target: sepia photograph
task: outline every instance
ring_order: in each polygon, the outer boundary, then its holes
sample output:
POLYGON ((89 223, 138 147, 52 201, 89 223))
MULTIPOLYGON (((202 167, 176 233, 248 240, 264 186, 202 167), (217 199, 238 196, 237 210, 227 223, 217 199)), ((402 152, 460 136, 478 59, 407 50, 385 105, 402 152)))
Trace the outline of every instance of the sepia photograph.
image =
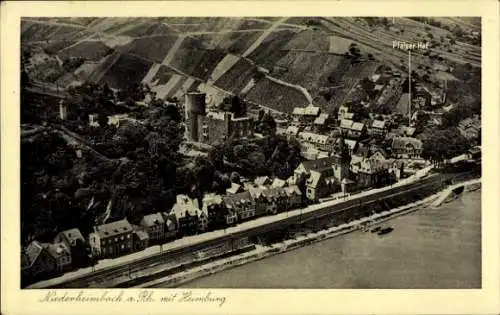
MULTIPOLYGON (((478 17, 373 16, 143 17, 67 17, 22 17, 20 23, 20 285, 21 289, 162 288, 316 289, 482 289, 481 110, 482 18, 478 17)), ((44 298, 57 298, 55 290, 44 298)))

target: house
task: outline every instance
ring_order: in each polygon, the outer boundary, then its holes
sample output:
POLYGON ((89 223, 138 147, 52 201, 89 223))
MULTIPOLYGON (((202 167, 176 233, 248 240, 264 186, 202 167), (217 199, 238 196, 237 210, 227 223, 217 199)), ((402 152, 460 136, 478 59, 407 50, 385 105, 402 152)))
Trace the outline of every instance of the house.
POLYGON ((255 185, 250 187, 249 187, 248 191, 255 205, 255 216, 258 217, 262 215, 266 214, 267 205, 267 201, 264 197, 263 191, 267 189, 267 187, 259 186, 255 185))
POLYGON ((401 126, 396 129, 392 130, 392 132, 395 136, 402 137, 413 137, 414 133, 415 135, 416 128, 412 127, 405 126, 401 126))
POLYGON ((287 203, 288 201, 287 209, 294 209, 299 208, 302 204, 302 193, 297 185, 290 185, 286 187, 284 187, 284 190, 287 196, 287 203))
POLYGON ((460 132, 466 139, 470 140, 474 140, 479 139, 481 132, 481 122, 479 118, 477 117, 470 117, 463 120, 458 124, 458 128, 460 132))
POLYGON ((467 154, 469 159, 481 159, 481 147, 479 146, 475 146, 468 150, 467 154))
POLYGON ((386 121, 382 120, 373 120, 368 128, 368 134, 372 136, 385 136, 388 130, 387 126, 386 121))
POLYGON ((340 190, 340 183, 336 183, 336 179, 334 175, 333 167, 327 167, 327 168, 316 170, 311 170, 309 177, 306 182, 306 197, 311 200, 317 200, 320 198, 322 198, 334 193, 335 191, 340 190))
POLYGON ((197 210, 198 218, 197 232, 201 232, 201 233, 205 232, 208 228, 209 221, 208 218, 208 213, 206 209, 205 209, 202 208, 197 210))
POLYGON ((344 119, 340 121, 340 127, 342 132, 347 135, 348 138, 358 139, 362 137, 365 133, 366 131, 366 127, 365 123, 355 122, 352 120, 346 119, 344 119))
POLYGON ((144 249, 148 247, 149 245, 149 234, 142 227, 138 226, 133 226, 133 245, 134 251, 139 251, 144 249))
POLYGON ((227 189, 226 188, 226 193, 229 194, 236 194, 244 191, 244 190, 243 186, 235 183, 231 183, 231 187, 227 189))
POLYGON ((260 176, 262 177, 257 177, 254 181, 255 184, 259 186, 264 186, 269 185, 273 182, 272 181, 268 176, 260 176))
POLYGON ((325 113, 322 113, 315 119, 313 123, 316 130, 319 131, 323 131, 327 129, 329 120, 329 115, 325 113))
POLYGON ((71 253, 71 258, 73 266, 80 266, 85 265, 90 262, 91 255, 90 248, 85 240, 82 235, 79 229, 76 228, 68 230, 62 231, 57 234, 53 242, 54 243, 64 243, 69 249, 71 253))
POLYGON ((90 233, 89 237, 89 241, 93 255, 100 258, 111 258, 120 256, 129 253, 133 251, 133 238, 132 240, 133 229, 130 223, 125 219, 97 226, 94 227, 94 232, 90 233))
POLYGON ((363 158, 361 161, 357 162, 359 164, 356 168, 355 176, 358 187, 362 188, 371 187, 377 188, 378 187, 382 187, 390 183, 390 173, 389 175, 390 162, 384 159, 363 158))
POLYGON ((90 114, 88 115, 89 119, 89 126, 95 127, 99 127, 100 126, 98 120, 99 115, 97 114, 90 114))
POLYGON ((164 232, 165 236, 165 240, 169 240, 174 239, 177 237, 178 231, 178 226, 176 217, 174 213, 161 212, 162 216, 165 223, 164 232))
POLYGON ((51 275, 55 273, 57 269, 56 259, 50 254, 46 246, 37 241, 33 241, 26 247, 24 257, 25 258, 21 260, 24 264, 22 272, 25 277, 36 279, 46 277, 51 275))
POLYGON ((349 157, 348 149, 345 144, 342 137, 341 137, 335 154, 330 157, 325 158, 314 161, 306 161, 300 164, 294 172, 294 176, 299 179, 304 173, 307 177, 306 184, 306 197, 311 200, 317 200, 333 193, 341 188, 341 181, 349 175, 350 155, 349 157))
POLYGON ((71 252, 69 247, 63 242, 59 243, 51 244, 43 244, 43 245, 54 259, 56 267, 55 273, 61 273, 72 269, 72 265, 71 252))
POLYGON ((349 110, 349 108, 345 105, 343 105, 339 107, 337 118, 339 121, 347 119, 348 120, 352 120, 354 116, 354 113, 350 113, 349 110))
POLYGON ((421 109, 425 109, 431 105, 431 99, 432 97, 430 93, 425 87, 421 86, 415 86, 415 91, 412 96, 412 111, 421 109))
POLYGON ((235 211, 229 209, 225 206, 223 201, 222 196, 214 194, 205 194, 202 203, 203 203, 202 207, 203 211, 207 213, 208 217, 208 224, 209 228, 215 229, 235 224, 236 223, 237 215, 235 211))
POLYGON ((239 221, 247 220, 252 218, 256 216, 255 203, 249 192, 244 192, 232 195, 227 195, 223 197, 223 201, 227 208, 231 211, 236 212, 239 221))
POLYGON ((409 137, 395 137, 392 141, 392 156, 396 158, 410 158, 417 159, 421 157, 423 147, 421 141, 415 138, 409 137))
POLYGON ((74 247, 78 244, 76 243, 79 242, 85 243, 85 240, 82 235, 79 229, 75 228, 73 229, 67 230, 59 232, 56 236, 54 240, 54 243, 59 243, 63 242, 64 243, 70 248, 74 247))
POLYGON ((310 132, 300 132, 298 135, 298 140, 302 147, 303 151, 307 151, 310 149, 314 149, 329 152, 333 150, 334 138, 330 136, 318 134, 310 132))
POLYGON ((281 188, 286 186, 287 184, 286 180, 278 179, 280 178, 275 178, 271 186, 271 188, 281 188))
POLYGON ((149 237, 149 243, 154 244, 162 243, 165 239, 165 223, 163 217, 161 213, 155 213, 153 214, 145 215, 139 223, 142 228, 148 233, 149 237))
POLYGON ((287 195, 284 188, 278 187, 273 188, 262 191, 262 195, 263 199, 266 200, 266 207, 265 214, 275 214, 279 212, 288 211, 287 195))
POLYGON ((198 229, 198 212, 199 208, 198 201, 190 198, 186 195, 181 194, 176 196, 176 202, 172 209, 172 214, 174 214, 177 221, 178 231, 181 235, 187 235, 196 233, 198 229))
POLYGON ((296 126, 289 126, 286 130, 286 132, 285 133, 288 139, 293 139, 297 137, 300 129, 296 126))
POLYGON ((306 123, 313 123, 315 119, 319 116, 320 112, 320 108, 312 105, 309 105, 305 107, 295 107, 293 110, 292 115, 293 119, 295 122, 306 123))

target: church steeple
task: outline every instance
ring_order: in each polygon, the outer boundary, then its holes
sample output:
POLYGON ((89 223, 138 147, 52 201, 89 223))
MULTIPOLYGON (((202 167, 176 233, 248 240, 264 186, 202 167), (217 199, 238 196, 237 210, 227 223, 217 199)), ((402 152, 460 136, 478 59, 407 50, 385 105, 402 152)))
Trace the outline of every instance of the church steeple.
POLYGON ((341 134, 338 140, 338 144, 336 150, 336 155, 340 157, 342 163, 350 163, 350 156, 349 149, 345 143, 344 136, 345 135, 341 134))

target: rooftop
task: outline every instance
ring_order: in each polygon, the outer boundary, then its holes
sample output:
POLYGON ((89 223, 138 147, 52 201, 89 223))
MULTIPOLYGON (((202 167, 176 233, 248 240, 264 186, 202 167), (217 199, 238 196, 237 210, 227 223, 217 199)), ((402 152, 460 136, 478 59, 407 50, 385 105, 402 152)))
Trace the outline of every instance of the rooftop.
POLYGON ((132 231, 132 227, 130 223, 125 219, 121 219, 123 220, 116 221, 106 224, 101 225, 94 227, 96 233, 98 233, 100 237, 105 238, 130 232, 132 231))
POLYGON ((317 116, 319 113, 321 108, 310 105, 306 107, 295 107, 293 111, 293 114, 296 115, 313 116, 317 116))

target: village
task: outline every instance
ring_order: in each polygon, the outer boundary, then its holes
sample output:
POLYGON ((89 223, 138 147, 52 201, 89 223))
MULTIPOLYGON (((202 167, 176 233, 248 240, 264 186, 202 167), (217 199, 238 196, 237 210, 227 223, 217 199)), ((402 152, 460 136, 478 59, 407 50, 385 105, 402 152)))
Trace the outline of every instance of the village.
MULTIPOLYGON (((214 25, 222 29, 201 36, 188 28, 174 35, 170 33, 174 27, 206 27, 203 22, 177 24, 176 20, 131 22, 132 33, 124 26, 124 43, 82 39, 72 44, 67 41, 34 41, 41 29, 58 27, 58 22, 30 19, 25 21, 25 44, 21 56, 21 149, 22 153, 21 258, 21 277, 23 286, 96 266, 103 261, 113 264, 130 255, 144 256, 154 248, 196 237, 248 223, 338 201, 360 198, 363 194, 394 187, 409 179, 417 181, 431 173, 437 174, 451 164, 466 172, 472 162, 477 166, 481 158, 480 54, 475 46, 481 34, 446 25, 440 33, 428 25, 411 28, 419 18, 386 19, 356 18, 282 18, 269 20, 244 18, 235 24, 214 25), (235 41, 225 38, 215 48, 204 39, 237 26, 233 34, 250 37, 235 41), (364 35, 355 40, 350 36, 352 26, 364 35), (412 67, 405 57, 414 53, 412 67), (160 46, 151 49, 148 45, 157 40, 160 46), (135 31, 154 34, 136 36, 135 31)), ((106 30, 115 20, 96 19, 90 23, 106 30)), ((60 35, 64 38, 80 37, 80 32, 60 35)))
MULTIPOLYGON (((30 279, 43 279, 93 264, 96 260, 114 258, 190 235, 226 228, 259 217, 288 211, 309 205, 345 197, 362 191, 391 185, 432 164, 430 160, 423 158, 423 142, 416 131, 422 114, 426 115, 426 124, 437 125, 442 123, 444 96, 435 96, 417 86, 415 95, 408 105, 408 116, 371 114, 361 118, 358 112, 352 112, 349 105, 341 105, 336 115, 324 113, 317 106, 296 107, 291 115, 273 116, 274 133, 299 144, 303 160, 289 178, 284 179, 261 176, 251 179, 240 177, 232 182, 224 194, 206 193, 200 198, 192 198, 187 195, 177 195, 175 205, 169 210, 145 215, 137 225, 130 223, 127 218, 95 226, 93 232, 85 236, 76 228, 59 232, 52 243, 32 241, 22 253, 23 276, 30 279), (436 110, 423 110, 432 107, 436 110)), ((192 152, 201 152, 215 142, 229 138, 256 141, 268 136, 256 132, 255 117, 246 114, 237 118, 235 113, 207 108, 205 103, 206 95, 200 92, 190 92, 185 95, 185 140, 192 152)), ((458 127, 462 135, 473 143, 479 144, 480 122, 479 118, 469 118, 461 121, 458 127)), ((127 115, 109 116, 108 124, 119 124, 125 120, 138 122, 127 115)), ((88 122, 89 126, 98 127, 97 115, 91 114, 88 122)), ((68 109, 61 103, 59 107, 60 118, 65 119, 68 109)), ((476 158, 479 151, 478 146, 467 154, 467 159, 476 158)), ((381 76, 373 76, 372 80, 376 83, 381 76)), ((271 115, 261 112, 260 116, 271 115)))

